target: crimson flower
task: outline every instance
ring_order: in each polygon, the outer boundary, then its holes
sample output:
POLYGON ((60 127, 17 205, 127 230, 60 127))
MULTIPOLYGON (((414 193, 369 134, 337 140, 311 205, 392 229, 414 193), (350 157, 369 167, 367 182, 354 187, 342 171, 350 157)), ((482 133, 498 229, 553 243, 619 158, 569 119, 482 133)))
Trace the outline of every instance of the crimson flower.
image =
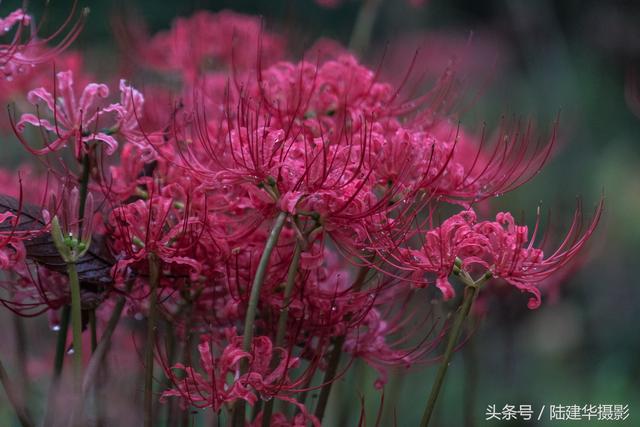
MULTIPOLYGON (((454 271, 454 266, 469 271, 478 270, 491 273, 492 277, 502 279, 520 290, 531 293, 533 297, 529 300, 528 307, 532 309, 539 307, 541 300, 540 284, 575 258, 593 233, 602 213, 603 201, 597 206, 593 219, 585 229, 582 225, 582 211, 580 205, 575 213, 572 224, 565 237, 555 250, 549 252, 535 246, 539 223, 539 214, 531 237, 527 226, 517 224, 511 214, 507 212, 497 213, 495 221, 478 221, 475 212, 469 209, 447 219, 439 226, 427 232, 421 249, 402 249, 399 256, 407 269, 415 271, 416 277, 421 277, 428 273, 436 274, 436 283, 446 299, 452 298, 455 292, 447 277, 454 271)), ((419 285, 427 282, 417 281, 419 285)))
POLYGON ((21 8, 15 10, 5 17, 0 19, 0 37, 5 36, 17 27, 8 43, 0 43, 0 72, 9 82, 33 66, 47 62, 55 58, 71 44, 78 36, 83 26, 89 9, 83 9, 79 19, 74 21, 77 9, 77 1, 74 1, 70 14, 60 27, 48 37, 40 38, 33 31, 33 18, 21 8), (49 48, 46 43, 61 37, 56 45, 49 48))
MULTIPOLYGON (((211 408, 216 412, 220 411, 225 404, 241 399, 253 406, 258 400, 273 397, 289 402, 300 408, 303 413, 307 414, 305 407, 286 395, 287 390, 297 391, 302 381, 292 381, 288 376, 289 370, 297 366, 300 358, 291 356, 284 348, 274 348, 270 339, 265 336, 254 337, 250 352, 242 351, 242 336, 235 335, 235 330, 226 330, 227 345, 223 345, 221 353, 217 357, 212 350, 212 344, 206 337, 202 338, 198 348, 203 375, 192 367, 181 364, 175 364, 167 374, 174 381, 174 388, 164 391, 161 400, 174 396, 180 398, 182 405, 191 405, 198 408, 211 408), (243 359, 248 361, 249 368, 246 373, 240 375, 240 364, 243 359), (178 375, 181 370, 185 377, 178 375), (273 365, 274 360, 278 360, 277 364, 273 365)), ((313 425, 319 425, 315 419, 313 425)), ((314 418, 306 414, 309 419, 314 418)))
POLYGON ((32 148, 20 138, 29 151, 37 155, 41 155, 56 151, 68 144, 73 144, 75 157, 80 161, 89 148, 89 144, 95 141, 102 142, 106 147, 106 153, 112 156, 119 144, 113 135, 119 132, 126 137, 134 134, 137 126, 135 109, 137 111, 142 107, 143 98, 140 93, 126 84, 123 79, 120 83, 121 103, 105 105, 100 102, 109 96, 109 89, 106 84, 90 83, 79 93, 75 90, 72 70, 57 73, 53 93, 42 87, 29 92, 28 101, 34 105, 43 102, 52 116, 53 122, 33 114, 23 114, 15 129, 20 133, 24 132, 26 123, 44 129, 44 134, 50 133, 54 135, 54 141, 45 141, 45 147, 38 149, 32 148), (114 117, 108 113, 115 113, 114 117))

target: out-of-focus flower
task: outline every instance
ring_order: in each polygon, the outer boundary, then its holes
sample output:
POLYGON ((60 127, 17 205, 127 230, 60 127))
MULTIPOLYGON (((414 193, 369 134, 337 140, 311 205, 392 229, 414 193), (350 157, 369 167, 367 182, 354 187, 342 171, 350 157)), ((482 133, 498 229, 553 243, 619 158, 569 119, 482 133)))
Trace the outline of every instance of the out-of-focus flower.
POLYGON ((13 212, 4 212, 0 214, 0 229, 3 230, 0 237, 0 270, 6 270, 11 268, 25 259, 26 253, 24 245, 18 237, 13 232, 18 218, 13 212))
POLYGON ((284 55, 284 41, 281 37, 263 31, 260 19, 227 11, 215 13, 207 11, 200 11, 187 18, 178 18, 174 21, 170 30, 161 32, 151 37, 141 32, 138 27, 121 28, 124 49, 131 53, 132 59, 138 61, 145 67, 152 67, 157 70, 179 72, 187 82, 192 84, 208 70, 232 67, 236 70, 246 70, 254 67, 260 62, 271 63, 284 55))
MULTIPOLYGON (((288 372, 299 364, 299 358, 291 356, 284 348, 274 348, 270 339, 265 336, 255 337, 251 346, 251 352, 242 351, 242 337, 235 335, 233 331, 227 331, 226 336, 228 342, 217 357, 212 351, 212 344, 205 336, 199 344, 200 362, 205 375, 196 371, 193 367, 177 364, 167 373, 174 382, 174 388, 163 392, 162 400, 172 396, 180 397, 183 405, 190 405, 200 408, 211 408, 218 413, 223 405, 241 399, 253 405, 261 398, 276 398, 294 403, 294 399, 286 396, 287 390, 296 389, 302 384, 298 381, 290 381, 288 372), (249 368, 245 374, 240 374, 240 364, 243 359, 248 362, 249 368), (180 371, 184 372, 184 378, 180 378, 180 371), (273 365, 275 359, 278 363, 273 365)), ((304 406, 298 405, 305 413, 304 406)))
POLYGON ((17 26, 8 44, 0 43, 0 74, 4 75, 5 80, 11 81, 34 66, 47 62, 56 57, 74 41, 81 31, 89 9, 83 9, 80 13, 80 17, 75 19, 77 8, 77 1, 74 1, 73 6, 66 20, 54 33, 44 38, 40 38, 33 31, 35 27, 32 16, 21 9, 17 9, 4 18, 0 18, 0 37, 7 36, 17 26), (48 42, 60 38, 54 47, 47 46, 48 42))

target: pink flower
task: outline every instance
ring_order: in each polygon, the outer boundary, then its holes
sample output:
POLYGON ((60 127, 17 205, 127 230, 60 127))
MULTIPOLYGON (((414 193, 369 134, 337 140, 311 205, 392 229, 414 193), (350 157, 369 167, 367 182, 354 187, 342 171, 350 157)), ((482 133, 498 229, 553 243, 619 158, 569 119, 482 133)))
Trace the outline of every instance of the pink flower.
POLYGON ((23 114, 17 125, 17 130, 22 133, 27 123, 37 127, 41 127, 46 131, 54 134, 54 140, 50 142, 45 142, 45 147, 39 149, 27 148, 34 154, 41 155, 56 151, 68 144, 74 144, 74 153, 77 159, 81 159, 83 154, 88 153, 88 144, 94 141, 100 141, 106 145, 106 152, 110 155, 114 153, 118 145, 110 130, 101 130, 114 125, 113 119, 107 121, 107 113, 118 111, 121 107, 117 105, 111 105, 101 108, 99 101, 109 96, 109 89, 105 84, 89 83, 78 96, 74 87, 73 75, 71 71, 57 73, 57 87, 53 94, 44 88, 32 90, 28 95, 28 101, 35 105, 42 101, 53 116, 53 123, 32 114, 23 114))
POLYGON ((592 235, 602 213, 604 200, 600 201, 590 225, 583 229, 581 205, 576 211, 570 228, 563 240, 551 254, 543 252, 541 248, 534 247, 540 217, 538 217, 534 231, 530 238, 527 226, 520 226, 516 224, 511 214, 502 212, 497 215, 495 222, 486 221, 476 225, 476 232, 481 234, 486 239, 485 258, 472 260, 468 264, 475 263, 489 269, 495 277, 500 278, 521 290, 531 293, 533 297, 529 300, 528 307, 532 309, 539 307, 541 300, 541 293, 539 287, 542 283, 573 260, 592 235))
POLYGON ((138 200, 118 207, 111 212, 109 220, 110 225, 113 230, 113 250, 119 255, 119 260, 114 268, 117 275, 124 275, 128 266, 146 269, 148 264, 147 257, 153 252, 166 266, 170 266, 182 274, 186 273, 195 279, 202 268, 202 263, 194 254, 198 241, 198 237, 202 235, 202 223, 201 219, 187 215, 182 201, 169 197, 152 195, 148 200, 138 200))
POLYGON ((179 71, 187 83, 194 83, 204 72, 221 67, 232 67, 238 70, 252 69, 260 61, 271 62, 282 57, 284 44, 281 37, 263 31, 259 18, 228 11, 214 13, 207 11, 199 11, 189 17, 175 19, 170 29, 159 33, 150 38, 137 28, 122 27, 123 44, 126 50, 130 52, 133 60, 139 61, 143 59, 142 64, 147 67, 151 66, 160 71, 179 71))
POLYGON ((411 313, 402 312, 390 320, 384 319, 380 311, 386 307, 387 311, 392 304, 390 300, 380 305, 380 309, 376 308, 369 310, 361 322, 347 334, 344 347, 344 351, 363 360, 379 374, 374 383, 375 389, 382 389, 387 382, 389 369, 396 367, 408 368, 420 361, 426 353, 436 348, 442 338, 442 334, 431 340, 422 339, 420 343, 411 347, 409 343, 416 334, 416 329, 407 328, 408 320, 412 317, 411 313))
POLYGON ((441 226, 427 232, 424 243, 419 250, 405 249, 400 252, 407 267, 415 272, 417 278, 427 273, 436 273, 436 285, 443 293, 446 300, 454 295, 454 291, 448 279, 458 258, 462 261, 460 268, 469 271, 490 272, 493 277, 502 279, 522 291, 530 292, 533 296, 528 303, 529 308, 538 308, 541 300, 540 284, 574 259, 593 233, 601 215, 603 207, 603 200, 596 209, 593 220, 584 230, 581 226, 581 207, 576 211, 571 227, 560 245, 550 254, 534 246, 538 227, 537 221, 533 235, 529 236, 528 227, 517 225, 510 213, 499 212, 495 221, 487 221, 477 222, 475 213, 470 209, 445 220, 441 226))
POLYGON ((142 140, 144 138, 139 129, 139 122, 142 118, 144 105, 144 97, 141 92, 129 85, 127 85, 125 80, 121 79, 119 83, 120 97, 119 108, 115 110, 117 114, 117 122, 116 127, 118 132, 124 136, 129 141, 133 142, 142 140))
POLYGON ((1 212, 0 217, 0 270, 7 270, 14 267, 18 263, 24 260, 26 256, 26 251, 24 245, 15 232, 18 218, 13 212, 1 212))
POLYGON ((31 15, 26 14, 24 10, 19 8, 12 12, 4 18, 0 18, 0 36, 3 36, 11 30, 13 26, 17 24, 27 26, 31 21, 31 15))
POLYGON ((251 352, 242 351, 242 336, 237 336, 234 331, 228 330, 226 334, 227 344, 221 346, 222 352, 217 357, 212 350, 219 347, 203 336, 198 348, 203 373, 198 372, 192 367, 177 363, 167 374, 174 382, 174 388, 164 391, 161 398, 163 401, 172 396, 179 397, 183 406, 191 405, 200 408, 211 408, 216 412, 220 411, 223 405, 241 399, 253 406, 259 398, 274 397, 293 402, 291 398, 280 394, 291 388, 295 388, 298 384, 289 380, 288 371, 297 366, 299 359, 289 355, 285 349, 273 347, 270 339, 265 336, 254 337, 251 352), (240 375, 240 365, 242 360, 246 360, 249 366, 247 373, 240 375), (185 376, 181 379, 175 372, 183 371, 185 376), (279 362, 272 368, 274 358, 279 362))
POLYGON ((71 44, 79 34, 84 24, 88 9, 83 9, 78 19, 74 21, 77 10, 77 1, 74 2, 68 17, 62 25, 50 35, 42 38, 32 31, 40 25, 35 25, 31 16, 22 9, 17 9, 4 18, 0 18, 0 37, 5 36, 15 27, 17 27, 8 44, 0 43, 0 73, 4 75, 5 79, 10 81, 22 74, 35 65, 43 63, 55 58, 71 44), (56 46, 48 47, 47 43, 55 38, 59 40, 56 46))
MULTIPOLYGON (((310 423, 315 427, 320 427, 320 423, 316 417, 305 410, 297 414, 291 419, 286 415, 282 413, 276 413, 271 416, 270 425, 272 427, 307 427, 310 423)), ((263 412, 261 411, 254 420, 249 423, 249 427, 261 427, 263 424, 263 412)))
POLYGON ((441 226, 427 232, 425 238, 425 242, 420 250, 408 250, 405 255, 413 258, 409 263, 417 269, 416 273, 420 275, 424 272, 437 273, 436 284, 446 300, 453 297, 455 292, 448 279, 451 274, 456 258, 473 254, 477 254, 482 251, 482 237, 475 234, 473 228, 476 223, 476 213, 470 209, 453 216, 444 221, 441 226))

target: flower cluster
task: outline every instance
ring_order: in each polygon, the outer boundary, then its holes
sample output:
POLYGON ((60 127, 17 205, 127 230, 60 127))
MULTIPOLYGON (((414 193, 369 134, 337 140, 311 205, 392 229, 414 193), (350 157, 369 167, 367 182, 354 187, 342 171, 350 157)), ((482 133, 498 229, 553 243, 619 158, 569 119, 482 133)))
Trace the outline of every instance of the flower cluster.
MULTIPOLYGON (((599 206, 592 222, 582 228, 580 211, 566 236, 552 252, 538 243, 539 220, 531 233, 507 212, 499 212, 493 220, 479 220, 474 205, 515 188, 532 178, 549 158, 556 137, 554 128, 546 144, 537 143, 531 126, 505 123, 495 132, 477 136, 461 127, 445 107, 452 79, 448 71, 431 91, 405 99, 406 88, 389 83, 344 49, 309 55, 299 61, 285 61, 283 38, 265 31, 259 19, 230 12, 199 12, 189 18, 178 18, 170 29, 151 36, 124 24, 117 28, 140 64, 163 78, 178 75, 170 84, 153 83, 141 91, 119 78, 119 98, 114 98, 108 84, 93 82, 78 60, 64 60, 69 67, 26 94, 25 111, 12 127, 23 146, 48 169, 47 191, 17 197, 20 183, 1 176, 2 193, 16 197, 0 203, 0 268, 12 272, 10 307, 25 315, 73 307, 74 341, 82 340, 80 313, 100 311, 107 331, 116 325, 121 312, 148 319, 145 359, 145 416, 151 420, 153 365, 163 366, 161 400, 169 405, 177 398, 183 411, 191 407, 230 414, 236 426, 245 426, 245 403, 257 409, 251 425, 320 425, 330 384, 340 377, 340 354, 363 361, 379 373, 375 386, 383 389, 390 369, 426 362, 449 328, 437 324, 423 298, 413 298, 433 283, 447 300, 456 296, 451 276, 481 274, 533 294, 528 308, 538 308, 543 297, 539 285, 574 259, 594 232, 603 206, 599 206), (273 406, 274 399, 297 410, 293 417, 273 406), (314 411, 306 398, 308 391, 322 393, 314 411), (193 343, 198 342, 199 366, 191 361, 193 343), (446 208, 459 212, 436 222, 446 208), (161 352, 161 340, 174 350, 161 352)), ((7 25, 25 25, 31 18, 19 10, 5 19, 7 25)))

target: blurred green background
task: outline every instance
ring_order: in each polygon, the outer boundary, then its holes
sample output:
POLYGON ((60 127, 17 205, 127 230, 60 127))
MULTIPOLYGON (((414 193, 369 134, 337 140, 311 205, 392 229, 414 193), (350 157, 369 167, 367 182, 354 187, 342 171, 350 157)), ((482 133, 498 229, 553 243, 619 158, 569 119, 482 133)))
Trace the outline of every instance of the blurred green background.
MULTIPOLYGON (((570 422, 544 421, 485 421, 486 405, 531 404, 536 411, 542 405, 629 404, 630 416, 626 422, 610 422, 606 425, 640 425, 640 285, 636 269, 640 264, 640 117, 634 116, 625 100, 625 85, 640 63, 640 1, 625 1, 431 0, 418 9, 401 0, 384 0, 375 25, 371 45, 363 60, 374 67, 381 62, 389 75, 403 73, 402 64, 420 47, 419 69, 442 70, 454 55, 459 61, 463 87, 481 96, 462 118, 462 125, 477 130, 483 122, 496 126, 502 114, 526 118, 532 116, 543 130, 560 113, 560 143, 556 155, 533 181, 491 203, 490 214, 506 208, 532 219, 541 200, 545 209, 550 208, 556 225, 569 223, 577 194, 583 198, 587 217, 603 191, 607 202, 604 217, 589 247, 588 261, 560 286, 557 298, 546 298, 539 310, 529 311, 521 294, 492 299, 469 344, 455 356, 435 417, 435 425, 444 427, 498 425, 512 426, 601 425, 597 422, 570 422)), ((100 77, 118 69, 117 48, 111 32, 110 18, 132 8, 154 30, 168 28, 173 17, 187 15, 200 8, 216 10, 227 9, 264 16, 267 29, 286 33, 290 50, 299 53, 320 37, 333 37, 346 45, 361 2, 346 0, 335 9, 323 9, 310 0, 272 1, 154 1, 119 2, 80 1, 92 9, 84 32, 72 47, 87 53, 86 67, 100 77)), ((381 425, 393 426, 394 411, 399 427, 418 424, 436 367, 426 366, 393 375, 385 391, 386 406, 381 425)), ((340 381, 332 398, 326 425, 355 425, 360 407, 360 394, 365 396, 369 425, 373 425, 381 395, 370 388, 376 375, 357 363, 350 373, 340 381), (337 417, 341 405, 354 415, 350 421, 337 417)), ((68 13, 70 2, 52 0, 48 7, 51 23, 60 22, 68 13)), ((13 143, 3 144, 2 167, 18 164, 22 149, 13 143)), ((0 425, 10 425, 9 409, 0 393, 0 425)), ((3 15, 18 4, 8 1, 1 4, 3 15)), ((38 15, 43 6, 34 1, 29 7, 38 15)), ((13 347, 6 341, 2 347, 3 358, 13 347)), ((634 74, 640 82, 640 66, 634 74)))

